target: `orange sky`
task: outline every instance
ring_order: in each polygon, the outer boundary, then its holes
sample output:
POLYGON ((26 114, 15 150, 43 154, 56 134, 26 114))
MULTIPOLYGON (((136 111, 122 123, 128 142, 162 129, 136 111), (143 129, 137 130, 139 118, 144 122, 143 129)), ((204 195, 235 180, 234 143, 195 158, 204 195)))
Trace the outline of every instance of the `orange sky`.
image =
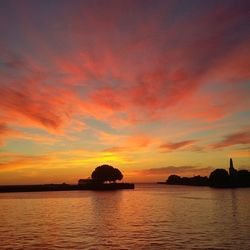
POLYGON ((127 181, 143 182, 165 180, 170 174, 189 175, 206 175, 213 169, 219 167, 228 167, 229 156, 234 158, 236 168, 250 169, 250 70, 250 47, 248 17, 249 4, 245 1, 228 1, 224 2, 212 1, 95 1, 10 1, 0 2, 0 147, 0 184, 44 183, 59 182, 75 183, 78 179, 90 176, 95 167, 104 164, 113 165, 122 171, 127 181))

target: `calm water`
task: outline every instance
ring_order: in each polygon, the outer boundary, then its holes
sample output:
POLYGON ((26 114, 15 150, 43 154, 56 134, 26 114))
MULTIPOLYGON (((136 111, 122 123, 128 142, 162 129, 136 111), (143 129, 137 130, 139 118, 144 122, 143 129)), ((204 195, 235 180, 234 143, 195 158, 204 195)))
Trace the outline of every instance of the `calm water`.
POLYGON ((204 187, 200 188, 192 187, 170 186, 151 184, 137 184, 135 190, 105 191, 78 191, 0 194, 0 249, 250 249, 250 189, 228 189, 220 190, 204 187))

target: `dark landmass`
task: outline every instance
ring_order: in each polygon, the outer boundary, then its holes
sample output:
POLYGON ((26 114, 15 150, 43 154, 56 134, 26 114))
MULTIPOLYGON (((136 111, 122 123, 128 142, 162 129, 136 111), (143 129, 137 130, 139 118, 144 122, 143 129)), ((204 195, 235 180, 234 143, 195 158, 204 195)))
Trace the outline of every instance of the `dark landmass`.
POLYGON ((33 185, 10 185, 0 186, 0 193, 15 192, 32 192, 53 191, 61 191, 84 190, 111 190, 130 189, 134 189, 135 185, 131 183, 116 183, 117 179, 118 181, 122 180, 123 176, 119 169, 113 167, 108 165, 101 165, 94 170, 90 178, 86 179, 79 179, 78 184, 72 185, 64 183, 62 184, 55 184, 33 185))
POLYGON ((32 192, 49 191, 57 191, 74 190, 78 190, 78 185, 60 184, 43 184, 39 185, 35 184, 37 185, 8 185, 0 186, 0 191, 1 193, 6 192, 32 192))
POLYGON ((176 185, 176 183, 180 183, 177 185, 183 185, 200 186, 209 186, 209 181, 208 177, 197 176, 191 177, 181 177, 176 175, 172 175, 167 179, 166 183, 170 185, 176 185))
POLYGON ((208 186, 218 188, 231 188, 246 187, 250 187, 250 172, 246 170, 239 170, 239 171, 234 168, 232 159, 230 159, 230 163, 229 172, 224 169, 217 169, 210 173, 209 178, 207 176, 203 177, 202 176, 186 177, 181 177, 177 175, 170 175, 166 181, 167 182, 158 182, 158 184, 179 185, 201 186, 208 186))
POLYGON ((15 192, 33 192, 54 191, 62 191, 83 190, 109 190, 130 189, 134 189, 134 184, 128 183, 90 183, 82 185, 76 184, 77 185, 63 184, 54 184, 34 185, 10 185, 0 186, 0 193, 15 192))

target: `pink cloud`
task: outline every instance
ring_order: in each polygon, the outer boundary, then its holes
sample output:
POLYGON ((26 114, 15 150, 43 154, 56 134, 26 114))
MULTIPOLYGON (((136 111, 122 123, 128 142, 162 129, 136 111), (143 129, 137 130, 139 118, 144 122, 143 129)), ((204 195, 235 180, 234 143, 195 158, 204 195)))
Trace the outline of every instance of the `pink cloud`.
POLYGON ((216 149, 228 147, 236 145, 241 145, 250 144, 250 131, 248 130, 244 130, 246 131, 235 132, 237 133, 230 134, 226 136, 220 141, 216 143, 211 145, 212 147, 212 148, 216 149))
POLYGON ((12 117, 16 117, 26 124, 43 128, 53 132, 61 131, 70 123, 74 116, 93 117, 98 120, 105 121, 113 127, 130 126, 153 121, 178 119, 182 120, 195 119, 206 122, 219 120, 231 114, 248 108, 248 101, 239 102, 247 92, 235 85, 232 89, 232 94, 227 91, 220 91, 220 86, 227 86, 229 79, 232 84, 236 79, 241 81, 249 79, 248 69, 249 65, 249 45, 244 36, 244 22, 247 16, 246 8, 240 6, 218 4, 217 8, 201 8, 201 13, 195 13, 188 18, 177 18, 174 22, 166 18, 176 6, 175 4, 164 4, 155 12, 144 10, 138 4, 130 2, 110 2, 101 8, 94 4, 87 5, 74 11, 74 15, 67 9, 59 9, 57 15, 68 13, 60 23, 55 23, 56 28, 49 26, 51 15, 43 25, 47 25, 46 34, 29 20, 34 18, 31 6, 17 5, 16 9, 22 32, 28 37, 37 57, 31 53, 22 58, 14 60, 6 54, 5 66, 12 69, 11 74, 6 71, 0 76, 4 83, 0 85, 0 89, 4 96, 0 101, 1 110, 8 118, 5 122, 13 122, 12 117), (210 93, 201 90, 210 81, 216 82, 214 91, 210 93), (130 20, 123 11, 125 7, 133 10, 130 20))
POLYGON ((125 145, 128 145, 132 147, 146 147, 148 146, 153 142, 153 138, 147 135, 139 134, 135 135, 132 135, 128 137, 127 138, 125 141, 125 145))
POLYGON ((145 169, 140 172, 143 174, 152 176, 164 176, 164 174, 166 179, 169 175, 175 174, 183 176, 192 176, 197 175, 206 176, 214 169, 211 167, 205 167, 187 166, 166 166, 168 167, 153 168, 149 169, 145 169))
MULTIPOLYGON (((31 93, 27 89, 24 91, 16 90, 6 87, 0 91, 4 94, 4 98, 1 99, 0 104, 3 110, 5 110, 8 112, 13 112, 13 115, 21 115, 27 118, 37 124, 49 129, 53 129, 55 130, 59 128, 63 122, 63 119, 67 118, 67 111, 60 116, 56 106, 54 106, 58 100, 55 96, 52 101, 46 100, 46 95, 41 94, 41 96, 31 93)), ((59 104, 63 106, 63 102, 59 104)))
POLYGON ((11 67, 10 72, 6 71, 6 73, 1 75, 2 82, 0 85, 0 90, 2 94, 2 98, 0 100, 0 118, 6 123, 15 123, 19 125, 22 123, 26 126, 34 126, 43 128, 55 132, 59 131, 71 118, 74 112, 77 108, 77 105, 74 105, 77 99, 74 93, 70 90, 62 87, 49 84, 49 74, 47 76, 45 71, 36 69, 32 66, 30 62, 26 60, 24 67, 13 67, 13 63, 7 67, 11 67))
POLYGON ((45 144, 53 144, 58 142, 59 140, 59 139, 55 137, 42 135, 36 134, 31 134, 20 131, 16 130, 18 129, 13 129, 7 126, 7 125, 3 123, 1 124, 0 125, 0 144, 4 145, 7 139, 13 139, 26 140, 40 143, 45 144))
POLYGON ((98 132, 98 135, 101 141, 105 146, 105 144, 116 145, 104 149, 103 152, 132 152, 138 150, 144 149, 148 147, 157 141, 157 139, 152 136, 143 134, 123 135, 114 135, 102 132, 98 132))
POLYGON ((181 141, 177 142, 167 143, 160 145, 160 149, 164 150, 164 151, 168 152, 180 149, 185 148, 188 146, 195 144, 198 141, 196 140, 184 140, 186 141, 181 141))
POLYGON ((110 147, 112 148, 107 148, 103 150, 103 152, 116 153, 130 151, 132 150, 132 148, 126 147, 110 147))
POLYGON ((5 139, 12 137, 20 136, 21 133, 15 130, 10 128, 4 123, 0 123, 0 145, 3 145, 5 141, 5 139))

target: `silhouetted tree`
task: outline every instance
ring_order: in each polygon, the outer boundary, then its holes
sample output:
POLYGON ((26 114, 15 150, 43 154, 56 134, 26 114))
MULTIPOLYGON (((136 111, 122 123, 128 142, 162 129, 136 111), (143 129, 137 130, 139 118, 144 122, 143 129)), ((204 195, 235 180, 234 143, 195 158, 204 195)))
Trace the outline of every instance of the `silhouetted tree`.
POLYGON ((166 181, 166 183, 172 185, 181 184, 181 177, 177 175, 170 175, 166 181))
POLYGON ((109 165, 102 165, 98 167, 93 171, 91 176, 93 180, 100 182, 107 182, 105 181, 112 182, 116 182, 116 180, 122 180, 123 176, 119 169, 113 167, 109 165))
POLYGON ((225 169, 216 169, 210 174, 209 178, 209 182, 210 186, 215 187, 229 187, 230 185, 230 177, 228 173, 225 169))

